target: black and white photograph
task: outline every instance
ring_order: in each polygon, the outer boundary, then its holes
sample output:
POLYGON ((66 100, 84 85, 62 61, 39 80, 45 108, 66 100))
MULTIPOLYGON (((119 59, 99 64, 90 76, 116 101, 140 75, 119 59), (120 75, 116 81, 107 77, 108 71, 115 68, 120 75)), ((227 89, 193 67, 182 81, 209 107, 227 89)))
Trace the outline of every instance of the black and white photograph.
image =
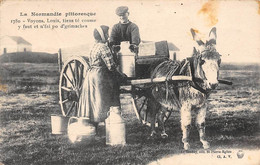
POLYGON ((92 165, 98 164, 110 165, 144 165, 222 165, 226 164, 247 165, 260 165, 260 159, 260 1, 220 0, 169 0, 165 1, 155 0, 96 0, 0 0, 0 165, 33 164, 69 165, 73 164, 92 165))

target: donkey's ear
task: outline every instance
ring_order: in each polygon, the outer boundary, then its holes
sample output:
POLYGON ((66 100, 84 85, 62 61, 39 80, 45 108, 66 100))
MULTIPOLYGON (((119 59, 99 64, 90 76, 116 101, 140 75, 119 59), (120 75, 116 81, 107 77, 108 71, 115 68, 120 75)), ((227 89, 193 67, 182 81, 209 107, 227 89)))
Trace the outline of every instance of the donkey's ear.
POLYGON ((198 43, 199 46, 204 45, 204 42, 200 39, 198 37, 194 29, 191 28, 191 31, 193 39, 194 40, 198 43))
POLYGON ((210 41, 214 43, 214 41, 216 45, 217 34, 216 33, 216 27, 213 27, 210 32, 209 35, 209 41, 210 41))
POLYGON ((193 48, 193 55, 197 55, 198 53, 198 52, 194 46, 193 48))

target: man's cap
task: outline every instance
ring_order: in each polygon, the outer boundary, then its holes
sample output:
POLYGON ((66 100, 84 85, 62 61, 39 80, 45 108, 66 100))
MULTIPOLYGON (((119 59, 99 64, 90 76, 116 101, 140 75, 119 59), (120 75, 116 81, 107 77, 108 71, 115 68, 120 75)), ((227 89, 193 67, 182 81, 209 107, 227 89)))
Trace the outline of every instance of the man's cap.
POLYGON ((126 6, 121 6, 116 9, 116 14, 119 16, 123 15, 128 12, 128 7, 126 6))

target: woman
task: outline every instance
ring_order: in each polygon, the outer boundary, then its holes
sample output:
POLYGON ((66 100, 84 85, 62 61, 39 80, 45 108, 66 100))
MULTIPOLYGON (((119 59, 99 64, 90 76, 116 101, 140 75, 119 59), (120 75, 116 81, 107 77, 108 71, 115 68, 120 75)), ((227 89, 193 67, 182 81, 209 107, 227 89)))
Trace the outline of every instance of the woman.
POLYGON ((119 91, 119 84, 117 80, 118 71, 116 69, 117 66, 114 60, 110 50, 106 43, 107 43, 109 35, 108 34, 109 27, 103 25, 99 27, 94 30, 94 37, 96 41, 91 50, 89 60, 90 64, 90 68, 85 78, 79 102, 79 116, 85 117, 89 117, 91 122, 97 127, 99 122, 104 122, 107 116, 108 111, 111 106, 120 106, 119 91))

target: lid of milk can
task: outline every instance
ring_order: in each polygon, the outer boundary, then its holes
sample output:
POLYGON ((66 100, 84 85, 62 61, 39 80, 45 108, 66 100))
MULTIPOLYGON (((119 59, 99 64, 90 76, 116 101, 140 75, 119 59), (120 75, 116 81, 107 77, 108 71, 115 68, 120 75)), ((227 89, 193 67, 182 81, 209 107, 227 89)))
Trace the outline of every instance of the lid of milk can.
POLYGON ((110 110, 107 114, 108 118, 107 117, 106 122, 113 123, 124 123, 124 121, 121 115, 121 111, 119 106, 113 106, 109 108, 111 109, 110 110))

